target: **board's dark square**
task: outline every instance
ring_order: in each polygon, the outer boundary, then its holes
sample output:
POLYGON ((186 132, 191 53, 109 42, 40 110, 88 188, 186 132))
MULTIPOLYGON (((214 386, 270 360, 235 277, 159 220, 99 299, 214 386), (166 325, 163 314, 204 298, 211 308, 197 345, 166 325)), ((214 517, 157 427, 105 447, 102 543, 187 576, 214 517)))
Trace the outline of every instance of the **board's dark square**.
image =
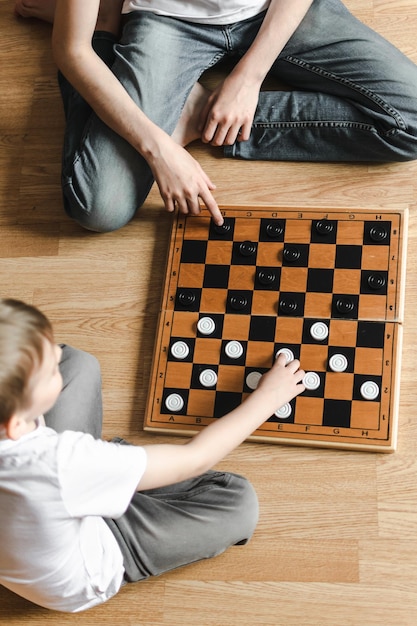
POLYGON ((194 353, 195 343, 195 338, 171 337, 169 346, 169 350, 167 358, 168 361, 185 362, 192 362, 194 353), (171 350, 172 345, 178 341, 181 341, 187 344, 189 349, 189 353, 186 358, 179 359, 172 355, 171 350))
POLYGON ((295 399, 294 399, 290 402, 291 408, 291 415, 287 418, 281 418, 275 414, 274 414, 269 418, 268 418, 267 422, 278 423, 288 423, 292 424, 294 423, 295 415, 295 399))
POLYGON ((211 390, 215 389, 215 385, 208 387, 203 386, 199 379, 200 375, 203 371, 208 369, 212 370, 217 374, 218 370, 218 366, 210 364, 211 365, 203 364, 193 364, 192 371, 190 387, 193 389, 206 389, 211 390))
POLYGON ((201 296, 201 289, 195 288, 188 288, 182 287, 178 288, 175 301, 175 309, 185 311, 198 311, 200 306, 201 296))
POLYGON ((249 340, 253 341, 274 342, 275 337, 276 317, 274 316, 252 316, 250 323, 249 336, 249 340))
POLYGON ((205 263, 207 248, 207 241, 193 240, 185 240, 183 242, 181 256, 181 263, 205 263))
POLYGON ((389 245, 391 237, 391 222, 380 220, 375 221, 368 221, 364 223, 364 244, 371 245, 389 245))
POLYGON ((322 425, 325 426, 337 428, 350 428, 351 410, 351 401, 343 400, 325 399, 324 401, 323 418, 322 425))
POLYGON ((359 301, 359 295, 351 294, 334 294, 332 298, 332 317, 342 319, 358 319, 359 301))
POLYGON ((337 233, 337 222, 334 220, 323 219, 319 220, 312 220, 311 239, 311 243, 327 243, 332 244, 336 243, 337 233))
POLYGON ((206 265, 204 272, 203 287, 208 288, 227 289, 228 285, 230 270, 230 266, 226 265, 206 265))
POLYGON ((260 228, 259 241, 266 242, 284 242, 286 219, 262 218, 260 228))
POLYGON ((305 294, 296 292, 281 292, 279 297, 278 310, 278 314, 293 317, 301 317, 304 315, 305 299, 305 294))
POLYGON ((228 292, 226 306, 226 313, 241 314, 250 314, 252 305, 253 292, 249 290, 229 290, 228 292))
POLYGON ((311 336, 311 327, 317 322, 324 322, 329 328, 329 324, 328 320, 316 319, 312 318, 308 318, 303 321, 302 343, 305 344, 328 345, 329 335, 324 339, 320 341, 311 336))
POLYGON ((379 271, 361 270, 361 280, 360 293, 366 294, 383 295, 387 295, 388 277, 388 271, 379 271))
POLYGON ((233 240, 235 223, 235 218, 231 218, 225 217, 223 225, 219 226, 215 225, 213 221, 210 222, 209 233, 209 239, 214 240, 218 240, 229 241, 233 240))
POLYGON ((213 333, 209 335, 206 335, 197 330, 197 336, 200 337, 217 339, 221 338, 223 333, 224 315, 222 314, 217 314, 200 312, 199 319, 203 317, 210 317, 214 321, 215 325, 215 329, 213 333))
POLYGON ((289 244, 284 244, 284 247, 282 255, 282 266, 303 267, 308 267, 309 249, 309 244, 298 243, 294 244, 293 243, 289 244))
POLYGON ((353 397, 354 400, 361 400, 365 402, 381 402, 381 393, 382 377, 373 375, 364 375, 354 374, 353 397), (373 400, 365 399, 361 396, 360 389, 362 384, 369 381, 373 381, 378 385, 379 389, 379 393, 377 397, 373 400))
POLYGON ((187 389, 165 388, 163 391, 162 401, 162 405, 160 410, 161 414, 178 415, 187 415, 187 409, 189 393, 189 390, 187 389), (166 408, 165 401, 168 396, 174 393, 179 394, 182 398, 184 400, 184 404, 183 408, 179 411, 173 412, 166 408))
POLYGON ((343 269, 360 269, 362 260, 362 246, 356 245, 337 245, 336 250, 335 267, 343 269))
POLYGON ((228 357, 225 351, 225 347, 229 342, 229 340, 223 340, 222 342, 220 358, 220 364, 225 365, 230 365, 243 366, 246 360, 247 346, 247 341, 239 341, 243 348, 243 352, 242 356, 238 358, 234 358, 228 357))
POLYGON ((382 349, 384 347, 385 331, 385 326, 384 322, 360 321, 358 323, 356 346, 361 347, 378 348, 382 349))
POLYGON ((217 418, 222 417, 240 405, 242 401, 242 393, 232 392, 218 391, 216 394, 214 409, 213 413, 213 417, 217 418))
POLYGON ((264 266, 262 267, 257 267, 256 269, 255 282, 254 286, 255 290, 265 290, 278 291, 279 289, 281 274, 281 267, 268 267, 264 266))
POLYGON ((303 393, 304 396, 315 397, 323 398, 324 396, 325 373, 326 372, 316 372, 320 379, 320 386, 316 389, 306 389, 303 393))
POLYGON ((234 242, 233 245, 232 258, 231 263, 234 265, 256 265, 257 253, 257 242, 244 241, 242 242, 234 242))
POLYGON ((333 290, 334 270, 332 269, 308 268, 307 287, 307 291, 310 292, 331 293, 333 290))
MULTIPOLYGON (((353 347, 339 346, 341 347, 335 346, 329 346, 328 353, 328 362, 332 356, 340 354, 344 355, 346 358, 348 363, 347 367, 345 371, 347 373, 354 373, 355 353, 355 348, 353 347)), ((327 365, 327 370, 331 371, 329 365, 327 365)))

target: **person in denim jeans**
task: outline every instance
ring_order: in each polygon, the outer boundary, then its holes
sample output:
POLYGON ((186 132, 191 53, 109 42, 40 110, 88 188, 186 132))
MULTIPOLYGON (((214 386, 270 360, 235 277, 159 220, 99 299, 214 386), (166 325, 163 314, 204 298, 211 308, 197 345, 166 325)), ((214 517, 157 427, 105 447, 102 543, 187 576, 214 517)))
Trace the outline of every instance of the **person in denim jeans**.
MULTIPOLYGON (((101 0, 57 0, 49 3, 50 18, 40 9, 22 8, 30 0, 21 0, 15 5, 21 14, 54 19, 53 42, 54 56, 61 71, 60 82, 67 120, 62 179, 66 213, 87 229, 102 232, 118 229, 130 221, 145 200, 155 179, 167 210, 198 215, 201 200, 219 225, 223 220, 213 195, 214 184, 183 146, 197 139, 222 149, 225 156, 253 160, 380 162, 415 160, 417 153, 417 66, 381 36, 355 18, 340 0, 271 0, 267 9, 237 22, 221 23, 223 19, 172 17, 153 7, 169 5, 174 9, 182 2, 101 0), (198 82, 203 72, 228 57, 237 62, 221 84, 211 93, 198 82), (277 78, 287 86, 285 90, 265 91, 260 89, 266 76, 277 78), (126 13, 120 37, 118 32, 121 6, 126 13), (132 4, 143 8, 131 10, 132 4)), ((200 0, 196 5, 211 5, 200 0)))

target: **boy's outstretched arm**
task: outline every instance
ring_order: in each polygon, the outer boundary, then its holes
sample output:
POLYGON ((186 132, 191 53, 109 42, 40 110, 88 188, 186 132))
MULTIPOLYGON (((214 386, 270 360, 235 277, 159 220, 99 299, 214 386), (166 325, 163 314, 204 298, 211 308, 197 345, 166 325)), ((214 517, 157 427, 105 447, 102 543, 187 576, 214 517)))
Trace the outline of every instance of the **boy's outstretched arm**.
POLYGON ((306 389, 302 383, 305 372, 299 369, 300 363, 296 360, 286 364, 285 355, 280 355, 269 372, 263 375, 257 388, 241 405, 222 418, 213 422, 184 444, 177 445, 166 444, 145 446, 148 459, 146 470, 138 486, 138 490, 158 487, 170 484, 196 476, 211 468, 248 437, 280 407, 306 389))
POLYGON ((214 90, 202 112, 200 119, 200 126, 202 133, 202 141, 216 146, 231 145, 237 140, 244 141, 249 139, 252 124, 262 83, 280 53, 301 22, 314 0, 271 0, 270 4, 261 27, 250 48, 223 82, 214 90))
MULTIPOLYGON (((215 187, 200 165, 187 151, 156 125, 143 113, 111 71, 95 52, 91 44, 101 0, 57 0, 52 37, 52 45, 54 58, 59 68, 73 86, 90 105, 99 117, 111 128, 130 143, 146 160, 152 170, 167 211, 172 211, 176 208, 183 213, 199 214, 200 210, 199 198, 205 204, 217 224, 223 224, 223 219, 212 192, 215 187)), ((117 10, 121 8, 122 0, 114 0, 117 10)))

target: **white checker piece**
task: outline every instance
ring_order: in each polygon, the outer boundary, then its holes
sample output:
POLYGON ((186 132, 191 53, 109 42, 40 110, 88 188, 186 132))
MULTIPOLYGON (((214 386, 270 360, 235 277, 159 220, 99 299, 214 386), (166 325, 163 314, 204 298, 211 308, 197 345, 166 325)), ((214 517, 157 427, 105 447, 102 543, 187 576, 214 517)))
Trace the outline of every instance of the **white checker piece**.
POLYGON ((294 353, 288 348, 282 348, 276 352, 276 359, 280 354, 284 354, 286 358, 286 362, 288 363, 294 360, 295 358, 294 353))
POLYGON ((228 357, 232 359, 239 359, 243 354, 243 347, 241 343, 237 341, 233 340, 228 342, 225 347, 225 352, 228 357))
POLYGON ((328 337, 329 331, 328 326, 323 322, 316 322, 311 326, 310 331, 312 338, 318 341, 322 341, 326 339, 328 337))
POLYGON ((172 412, 176 412, 181 411, 184 405, 184 403, 183 399, 179 394, 175 393, 168 395, 165 401, 165 405, 168 410, 172 412))
POLYGON ((343 372, 347 369, 348 365, 348 362, 346 356, 342 354, 333 354, 329 360, 329 366, 332 371, 337 372, 343 372))
POLYGON ((275 413, 276 416, 282 419, 287 419, 291 416, 292 410, 290 403, 286 403, 278 409, 275 413))
POLYGON ((307 372, 304 377, 303 379, 303 383, 308 390, 313 390, 317 389, 320 385, 320 378, 316 372, 307 372))
POLYGON ((249 388, 253 390, 255 390, 257 387, 262 376, 261 372, 253 371, 247 375, 246 379, 246 383, 249 388))
POLYGON ((209 317, 202 317, 197 323, 197 328, 200 333, 204 335, 210 335, 214 332, 216 327, 213 319, 209 317))
POLYGON ((180 359, 186 359, 189 354, 189 348, 187 344, 183 341, 176 341, 171 347, 171 353, 175 358, 180 359))
POLYGON ((217 375, 215 371, 211 369, 206 369, 201 372, 199 376, 199 380, 201 385, 207 388, 213 387, 216 385, 217 381, 217 375))
POLYGON ((373 381, 367 381, 362 384, 360 388, 360 392, 362 396, 365 400, 374 400, 378 397, 379 393, 379 386, 373 381))

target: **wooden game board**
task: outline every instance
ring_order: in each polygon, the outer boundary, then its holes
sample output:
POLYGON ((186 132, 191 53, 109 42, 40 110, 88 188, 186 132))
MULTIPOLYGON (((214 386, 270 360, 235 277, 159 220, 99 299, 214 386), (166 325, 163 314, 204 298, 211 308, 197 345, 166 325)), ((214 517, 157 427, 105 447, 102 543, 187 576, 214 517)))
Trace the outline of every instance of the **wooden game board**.
POLYGON ((222 228, 215 227, 205 209, 199 217, 178 217, 173 226, 144 425, 145 430, 190 435, 237 406, 252 391, 254 379, 270 368, 279 348, 290 349, 306 372, 313 372, 319 388, 307 390, 262 425, 250 439, 255 441, 335 447, 388 452, 395 450, 397 431, 407 229, 407 210, 389 211, 222 206, 225 224, 222 228), (334 354, 339 365, 342 358, 344 371, 332 371, 328 364, 334 354), (364 399, 360 389, 364 382, 372 398, 364 399), (201 372, 209 370, 208 379, 201 383, 201 372), (204 321, 203 333, 196 327, 202 317, 204 321), (311 336, 313 324, 320 334, 311 336))

